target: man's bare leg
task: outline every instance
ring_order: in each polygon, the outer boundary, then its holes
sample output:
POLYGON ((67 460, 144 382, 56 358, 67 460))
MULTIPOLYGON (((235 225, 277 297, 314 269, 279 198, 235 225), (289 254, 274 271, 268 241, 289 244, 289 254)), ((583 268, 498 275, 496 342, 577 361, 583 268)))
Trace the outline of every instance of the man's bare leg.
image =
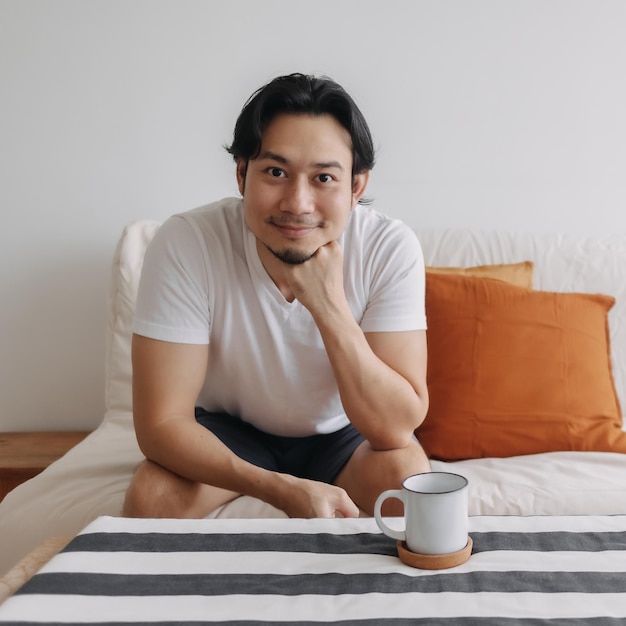
POLYGON ((191 481, 175 474, 155 463, 145 460, 138 468, 126 493, 122 514, 127 517, 158 518, 204 518, 217 508, 239 496, 240 494, 204 484, 191 481))
MULTIPOLYGON (((357 505, 369 515, 373 515, 375 501, 382 491, 389 489, 399 489, 403 480, 407 477, 414 474, 431 471, 430 464, 427 457, 419 443, 414 440, 406 448, 381 451, 373 450, 367 440, 359 445, 348 462, 337 477, 335 484, 343 488, 357 505)), ((401 502, 395 499, 389 499, 383 506, 384 515, 396 516, 403 514, 403 506, 401 502)))

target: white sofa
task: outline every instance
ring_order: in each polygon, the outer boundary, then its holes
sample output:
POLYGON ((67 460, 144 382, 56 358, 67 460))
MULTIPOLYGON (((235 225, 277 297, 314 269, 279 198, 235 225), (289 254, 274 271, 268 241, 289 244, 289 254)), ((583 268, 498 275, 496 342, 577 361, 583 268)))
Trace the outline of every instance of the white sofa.
MULTIPOLYGON (((74 535, 98 515, 119 515, 125 491, 135 468, 142 458, 133 432, 131 410, 130 326, 136 290, 145 248, 158 227, 157 222, 141 221, 127 226, 117 246, 113 267, 106 362, 106 413, 100 426, 80 444, 38 476, 12 491, 0 505, 0 575, 46 538, 61 535, 74 535)), ((557 234, 537 234, 451 230, 435 231, 417 231, 428 266, 467 266, 527 261, 535 262, 534 288, 540 290, 602 293, 614 296, 617 302, 609 314, 615 384, 622 406, 626 406, 626 235, 603 238, 557 234)), ((528 455, 506 458, 483 458, 453 462, 433 461, 433 469, 445 469, 466 475, 470 484, 470 515, 601 515, 626 514, 626 455, 607 452, 573 452, 569 451, 528 455)), ((281 512, 249 497, 241 497, 214 513, 216 517, 257 517, 284 516, 281 512)))

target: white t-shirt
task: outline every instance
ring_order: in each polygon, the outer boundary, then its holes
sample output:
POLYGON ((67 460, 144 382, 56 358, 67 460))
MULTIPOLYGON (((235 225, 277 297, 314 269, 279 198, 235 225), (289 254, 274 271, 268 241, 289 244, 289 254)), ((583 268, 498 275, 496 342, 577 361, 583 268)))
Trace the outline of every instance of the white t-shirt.
MULTIPOLYGON (((160 228, 146 251, 132 331, 142 336, 172 342, 210 345, 208 374, 196 403, 208 411, 225 411, 273 434, 298 437, 337 431, 348 423, 329 360, 319 332, 308 310, 297 301, 287 302, 265 270, 258 255, 255 238, 244 223, 241 199, 229 198, 170 218, 160 228)), ((424 297, 424 262, 417 236, 401 221, 390 219, 365 206, 358 206, 351 214, 340 241, 344 257, 344 287, 352 312, 363 331, 406 331, 426 328, 424 297)))

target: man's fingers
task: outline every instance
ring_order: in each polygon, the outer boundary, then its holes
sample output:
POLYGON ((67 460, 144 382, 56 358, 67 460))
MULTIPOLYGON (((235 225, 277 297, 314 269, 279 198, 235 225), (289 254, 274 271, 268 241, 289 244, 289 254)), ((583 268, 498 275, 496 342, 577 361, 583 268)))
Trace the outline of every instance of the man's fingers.
POLYGON ((359 517, 360 513, 360 509, 352 500, 344 490, 343 495, 334 513, 340 513, 342 517, 350 518, 354 518, 359 517))
POLYGON ((358 518, 360 514, 359 508, 351 502, 351 506, 342 507, 339 509, 337 509, 335 513, 340 513, 342 517, 349 518, 358 518))

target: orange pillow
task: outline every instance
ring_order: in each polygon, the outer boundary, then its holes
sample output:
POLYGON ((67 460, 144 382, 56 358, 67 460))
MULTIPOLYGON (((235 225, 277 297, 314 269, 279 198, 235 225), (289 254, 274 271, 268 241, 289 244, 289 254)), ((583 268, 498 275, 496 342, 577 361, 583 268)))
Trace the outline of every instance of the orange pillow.
POLYGON ((533 284, 533 278, 534 264, 528 261, 518 263, 504 264, 484 265, 465 268, 459 267, 427 267, 425 271, 432 273, 459 274, 498 279, 521 287, 532 288, 533 284))
POLYGON ((607 315, 615 299, 602 295, 540 292, 514 286, 498 280, 468 276, 428 273, 426 280, 426 308, 428 320, 428 381, 430 404, 428 415, 416 433, 427 453, 433 458, 452 460, 485 457, 501 457, 561 450, 585 450, 626 452, 626 433, 621 430, 621 411, 612 376, 607 315))

